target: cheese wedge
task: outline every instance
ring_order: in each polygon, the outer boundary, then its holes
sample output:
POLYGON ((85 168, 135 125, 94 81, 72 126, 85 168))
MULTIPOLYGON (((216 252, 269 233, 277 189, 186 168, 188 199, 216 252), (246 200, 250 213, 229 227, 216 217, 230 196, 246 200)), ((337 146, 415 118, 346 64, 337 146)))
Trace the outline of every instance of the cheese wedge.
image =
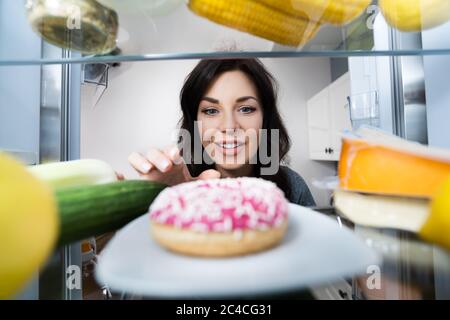
POLYGON ((379 228, 387 228, 405 230, 418 234, 423 240, 440 245, 450 251, 450 178, 448 178, 432 199, 409 198, 368 194, 362 194, 354 192, 339 190, 334 190, 334 205, 337 211, 356 224, 364 226, 379 228))
POLYGON ((354 223, 359 225, 380 228, 389 228, 405 230, 416 233, 419 231, 427 220, 429 215, 430 201, 425 199, 397 197, 393 196, 371 195, 339 190, 334 191, 334 205, 338 211, 354 223))
POLYGON ((431 198, 450 175, 450 151, 431 147, 408 141, 369 127, 362 127, 353 135, 347 135, 343 137, 343 143, 338 171, 340 189, 369 193, 414 197, 431 198))

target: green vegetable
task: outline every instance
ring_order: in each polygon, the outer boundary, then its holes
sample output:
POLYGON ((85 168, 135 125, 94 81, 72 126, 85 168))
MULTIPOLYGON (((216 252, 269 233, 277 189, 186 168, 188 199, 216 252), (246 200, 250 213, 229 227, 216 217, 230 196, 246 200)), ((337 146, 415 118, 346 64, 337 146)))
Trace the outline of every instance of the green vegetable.
POLYGON ((47 163, 28 167, 28 169, 33 175, 49 184, 49 185, 55 189, 86 185, 100 184, 112 182, 117 180, 116 174, 112 167, 107 163, 103 161, 94 159, 83 159, 64 162, 47 163))
POLYGON ((147 212, 150 205, 156 197, 166 186, 159 183, 143 180, 125 180, 106 184, 77 187, 63 189, 56 191, 56 198, 58 203, 60 219, 60 236, 58 244, 62 245, 97 235, 116 230, 137 217, 147 212))

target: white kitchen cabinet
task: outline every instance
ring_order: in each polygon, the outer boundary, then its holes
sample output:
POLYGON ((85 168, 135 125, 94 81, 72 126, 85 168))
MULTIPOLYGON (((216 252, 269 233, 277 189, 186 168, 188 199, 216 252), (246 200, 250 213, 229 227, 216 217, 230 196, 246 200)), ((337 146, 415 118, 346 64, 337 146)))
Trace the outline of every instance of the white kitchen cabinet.
POLYGON ((315 160, 338 161, 341 149, 341 133, 346 129, 351 129, 351 125, 349 109, 347 97, 350 95, 350 75, 346 73, 334 82, 310 99, 307 104, 309 144, 310 159, 315 160))

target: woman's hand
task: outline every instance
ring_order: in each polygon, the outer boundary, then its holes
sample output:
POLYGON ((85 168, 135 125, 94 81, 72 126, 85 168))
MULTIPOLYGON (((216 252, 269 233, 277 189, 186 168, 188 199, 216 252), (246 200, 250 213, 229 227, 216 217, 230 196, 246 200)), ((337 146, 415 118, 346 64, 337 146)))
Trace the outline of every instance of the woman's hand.
POLYGON ((129 162, 138 173, 144 178, 152 181, 156 181, 171 186, 190 181, 220 178, 220 173, 215 170, 207 170, 203 172, 197 177, 192 177, 182 157, 179 150, 175 145, 161 150, 153 148, 148 151, 145 156, 144 156, 134 151, 128 158, 129 162))
POLYGON ((125 176, 121 173, 117 172, 115 172, 118 182, 119 181, 125 180, 125 176))

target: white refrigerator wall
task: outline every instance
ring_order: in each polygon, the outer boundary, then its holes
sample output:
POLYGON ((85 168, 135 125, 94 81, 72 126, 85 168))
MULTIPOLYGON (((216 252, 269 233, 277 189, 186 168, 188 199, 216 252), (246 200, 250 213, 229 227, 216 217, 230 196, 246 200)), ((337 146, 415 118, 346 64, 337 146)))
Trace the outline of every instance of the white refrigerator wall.
MULTIPOLYGON (((431 145, 450 149, 450 128, 449 124, 450 116, 450 109, 449 105, 450 97, 450 85, 447 78, 450 73, 450 55, 443 56, 425 56, 424 60, 427 109, 428 133, 429 143, 431 145)), ((448 35, 450 31, 450 21, 448 23, 440 27, 423 32, 422 37, 423 45, 425 49, 435 48, 440 49, 448 48, 450 41, 448 35)))
MULTIPOLYGON (((37 66, 1 66, 0 71, 0 150, 15 151, 19 155, 29 154, 27 163, 36 163, 39 159, 39 139, 40 93, 41 68, 37 66)), ((0 59, 11 58, 12 53, 16 59, 39 59, 41 55, 41 39, 29 28, 22 4, 17 1, 7 0, 9 1, 0 1, 0 55, 0 59), (14 41, 10 38, 12 34, 16 35, 14 41), (14 15, 14 19, 8 18, 14 15)))
MULTIPOLYGON (((103 96, 97 105, 93 106, 93 98, 94 87, 87 85, 82 86, 81 128, 81 157, 102 159, 108 162, 118 171, 124 173, 127 178, 137 178, 136 174, 126 160, 131 151, 145 152, 149 147, 163 147, 171 143, 180 116, 179 93, 185 78, 198 61, 191 60, 181 61, 165 61, 128 63, 110 71, 109 85, 103 96)), ((299 173, 308 184, 318 205, 329 205, 330 192, 315 188, 312 184, 313 179, 329 176, 336 174, 335 163, 313 161, 309 160, 306 101, 329 84, 331 80, 329 59, 321 58, 302 58, 298 59, 263 59, 264 63, 280 84, 279 107, 292 140, 292 148, 290 153, 291 167, 299 173)))

